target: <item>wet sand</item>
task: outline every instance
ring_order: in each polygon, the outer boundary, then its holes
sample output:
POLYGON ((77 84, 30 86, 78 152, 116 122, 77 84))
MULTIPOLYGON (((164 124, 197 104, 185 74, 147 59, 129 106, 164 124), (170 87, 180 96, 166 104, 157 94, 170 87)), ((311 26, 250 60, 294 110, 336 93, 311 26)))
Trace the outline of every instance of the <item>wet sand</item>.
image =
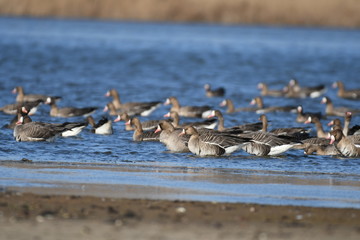
POLYGON ((3 191, 0 195, 0 239, 120 239, 171 239, 260 239, 360 239, 360 209, 317 208, 292 206, 277 206, 250 204, 185 201, 107 198, 87 196, 79 196, 73 193, 58 195, 44 193, 40 194, 10 191, 3 191))

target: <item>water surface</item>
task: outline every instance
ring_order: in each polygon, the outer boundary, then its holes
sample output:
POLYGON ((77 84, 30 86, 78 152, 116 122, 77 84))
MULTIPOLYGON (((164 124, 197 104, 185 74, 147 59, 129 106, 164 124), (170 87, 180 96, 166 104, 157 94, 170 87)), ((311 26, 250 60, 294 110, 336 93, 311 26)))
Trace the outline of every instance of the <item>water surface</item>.
MULTIPOLYGON (((211 83, 214 87, 223 86, 227 89, 226 98, 232 99, 237 107, 246 107, 252 98, 260 95, 256 87, 259 82, 265 82, 273 88, 281 88, 292 78, 297 78, 302 85, 308 86, 322 84, 327 86, 326 95, 335 101, 335 105, 359 108, 359 102, 337 98, 335 90, 331 88, 332 81, 343 80, 348 88, 359 88, 360 64, 360 30, 242 26, 228 26, 197 24, 143 23, 104 21, 6 18, 0 18, 0 106, 14 102, 15 98, 10 92, 15 86, 22 85, 27 93, 43 93, 64 97, 58 106, 96 106, 100 108, 94 116, 97 120, 104 114, 101 110, 110 99, 103 96, 109 88, 117 88, 123 102, 134 101, 163 101, 170 96, 177 96, 182 105, 210 105, 218 109, 222 98, 206 98, 203 89, 204 83, 211 83)), ((337 157, 305 156, 302 151, 291 150, 277 157, 255 157, 241 151, 230 156, 201 158, 188 153, 169 153, 163 145, 154 142, 136 143, 132 141, 132 133, 125 131, 123 123, 114 123, 114 135, 108 136, 93 135, 89 130, 84 130, 78 138, 59 138, 54 142, 27 143, 14 141, 10 130, 1 128, 0 135, 0 183, 2 187, 56 187, 77 184, 133 185, 172 189, 172 196, 158 193, 145 197, 218 201, 341 207, 360 207, 360 159, 346 159, 337 157), (10 167, 8 160, 17 162, 23 158, 32 160, 31 168, 16 164, 10 167), (79 167, 68 170, 74 164, 79 167)), ((264 97, 265 105, 303 105, 306 111, 324 111, 324 106, 320 104, 321 98, 309 99, 290 99, 264 97)), ((269 113, 270 128, 304 125, 295 122, 295 113, 269 113)), ((258 114, 250 112, 242 112, 234 114, 225 114, 225 126, 257 121, 258 114)), ((70 120, 50 117, 48 106, 41 106, 33 117, 34 121, 61 122, 70 120)), ((160 119, 169 110, 169 106, 162 106, 150 116, 141 120, 160 119)), ((0 125, 8 123, 12 116, 0 113, 0 125)), ((359 117, 354 115, 352 124, 359 124, 359 117)), ((72 118, 71 121, 81 121, 83 118, 72 118)), ((322 121, 326 130, 326 124, 331 118, 322 121)))

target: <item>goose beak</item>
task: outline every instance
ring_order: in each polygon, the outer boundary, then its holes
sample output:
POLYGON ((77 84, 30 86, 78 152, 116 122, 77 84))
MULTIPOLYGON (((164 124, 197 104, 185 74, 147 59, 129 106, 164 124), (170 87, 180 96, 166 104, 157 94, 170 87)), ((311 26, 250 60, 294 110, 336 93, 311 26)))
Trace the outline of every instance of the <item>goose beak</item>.
POLYGON ((103 110, 103 112, 107 112, 109 110, 107 106, 105 106, 103 110))
POLYGON ((156 131, 155 129, 155 133, 157 133, 161 131, 160 125, 158 125, 156 131))
POLYGON ((129 120, 124 124, 126 125, 130 125, 131 124, 131 120, 129 120))
POLYGON ((170 117, 170 112, 169 112, 167 113, 162 117, 170 117))
POLYGON ((178 136, 186 135, 185 134, 185 129, 183 129, 181 133, 180 132, 178 136))
POLYGON ((330 137, 330 144, 333 144, 335 140, 335 138, 332 134, 330 137))
POLYGON ((121 121, 121 116, 119 114, 116 119, 115 118, 114 122, 118 122, 121 121))
POLYGON ((107 91, 104 96, 106 97, 110 97, 110 91, 107 91))
POLYGON ((169 105, 170 103, 170 99, 168 97, 164 103, 164 105, 169 105))

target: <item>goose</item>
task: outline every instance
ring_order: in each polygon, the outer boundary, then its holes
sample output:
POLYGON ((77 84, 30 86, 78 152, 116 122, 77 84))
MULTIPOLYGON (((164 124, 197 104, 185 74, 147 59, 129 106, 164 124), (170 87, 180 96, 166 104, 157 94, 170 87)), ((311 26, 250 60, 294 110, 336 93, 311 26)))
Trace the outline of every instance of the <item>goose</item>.
POLYGON ((192 126, 196 128, 196 129, 200 129, 204 128, 209 129, 214 129, 217 125, 217 120, 215 119, 208 119, 201 121, 189 122, 185 122, 181 124, 179 123, 180 121, 180 117, 178 113, 174 111, 170 111, 163 116, 166 117, 170 117, 172 120, 172 125, 176 128, 183 128, 187 126, 192 126))
POLYGON ((6 105, 0 108, 0 111, 2 111, 6 114, 15 115, 17 114, 17 110, 20 106, 20 108, 24 106, 25 107, 30 110, 29 111, 28 114, 31 115, 35 114, 39 105, 43 103, 43 100, 40 99, 32 102, 18 102, 11 104, 6 105))
POLYGON ((283 97, 284 95, 284 94, 283 90, 270 90, 267 85, 267 84, 260 82, 262 83, 258 83, 257 88, 261 90, 261 93, 259 93, 263 96, 279 97, 283 97))
POLYGON ((286 136, 278 136, 271 133, 265 132, 254 132, 252 133, 240 134, 239 136, 251 139, 252 141, 251 143, 243 147, 243 150, 250 154, 258 156, 273 156, 278 155, 292 148, 297 145, 301 144, 300 142, 294 141, 286 136))
POLYGON ((196 155, 201 156, 220 156, 226 154, 230 154, 240 149, 251 141, 249 139, 228 134, 221 134, 211 131, 206 131, 198 132, 194 127, 190 126, 183 129, 180 135, 186 134, 191 136, 188 143, 188 147, 191 152, 196 155))
POLYGON ((141 122, 140 121, 137 117, 133 117, 124 124, 131 125, 133 125, 135 129, 134 131, 133 138, 134 141, 159 141, 160 132, 155 133, 154 131, 144 131, 142 128, 141 122))
POLYGON ((247 111, 245 112, 255 111, 261 108, 259 107, 245 107, 235 108, 235 107, 232 100, 228 99, 224 99, 219 105, 222 107, 227 107, 227 108, 226 112, 229 113, 242 112, 247 111))
POLYGON ((91 116, 89 116, 86 118, 88 122, 92 127, 91 132, 95 133, 96 134, 109 135, 113 134, 113 132, 112 121, 106 117, 104 116, 96 123, 93 117, 91 116))
POLYGON ((321 101, 322 104, 326 104, 326 106, 325 111, 326 115, 339 116, 345 116, 346 111, 347 112, 351 112, 356 113, 360 112, 360 110, 351 109, 346 107, 334 107, 332 102, 330 98, 328 97, 323 97, 321 101))
POLYGON ((296 79, 291 79, 287 87, 285 87, 285 92, 286 92, 285 96, 287 97, 298 98, 304 98, 308 97, 315 98, 319 97, 325 93, 326 92, 326 88, 325 85, 321 84, 316 86, 310 87, 301 87, 296 79))
POLYGON ((20 105, 17 109, 17 113, 14 117, 10 122, 9 124, 5 124, 3 127, 5 128, 14 129, 17 124, 17 123, 20 119, 21 116, 25 115, 29 115, 29 113, 31 110, 29 106, 27 105, 22 106, 20 105))
POLYGON ((211 109, 211 107, 209 106, 180 106, 180 104, 177 98, 172 96, 172 97, 167 98, 164 104, 167 105, 172 105, 170 111, 174 111, 178 113, 180 115, 178 116, 188 117, 207 118, 211 109))
POLYGON ((348 157, 359 157, 360 155, 360 147, 355 145, 353 141, 351 141, 348 137, 344 136, 342 131, 339 129, 335 129, 330 132, 330 144, 334 144, 336 148, 343 156, 348 157))
POLYGON ((29 94, 25 95, 23 88, 20 86, 16 86, 12 91, 13 94, 17 94, 16 101, 17 102, 35 102, 39 100, 42 100, 42 102, 45 102, 48 97, 50 97, 54 99, 56 101, 61 99, 61 97, 57 96, 50 96, 38 94, 29 94))
POLYGON ((297 108, 297 113, 296 122, 300 123, 304 123, 308 118, 309 116, 313 117, 317 117, 319 119, 323 118, 322 117, 322 116, 321 112, 305 112, 304 113, 303 108, 300 104, 297 108))
POLYGON ((58 108, 53 98, 48 97, 45 103, 50 105, 50 116, 57 117, 61 117, 65 118, 72 117, 82 116, 86 117, 94 113, 97 109, 97 107, 88 107, 80 108, 70 107, 58 108))
POLYGON ((209 97, 220 97, 225 95, 225 89, 223 87, 219 87, 219 88, 213 90, 211 89, 211 85, 209 84, 205 84, 204 87, 206 96, 209 97))
POLYGON ((16 141, 20 142, 21 141, 51 141, 58 135, 59 135, 64 132, 70 130, 66 126, 58 125, 54 125, 38 122, 32 122, 31 119, 28 115, 23 115, 25 116, 21 116, 14 129, 13 134, 14 137, 16 141))
MULTIPOLYGON (((291 127, 287 128, 278 128, 270 130, 269 132, 275 135, 279 135, 291 137, 298 140, 303 140, 307 138, 309 138, 309 134, 310 130, 302 127, 291 127)), ((268 120, 266 115, 262 114, 259 118, 259 119, 262 123, 262 129, 260 129, 264 132, 267 132, 268 130, 268 120)))
POLYGON ((185 135, 179 136, 182 131, 182 129, 176 129, 170 122, 163 120, 161 120, 155 132, 160 132, 159 141, 165 145, 166 145, 167 149, 173 152, 189 152, 189 148, 187 146, 188 140, 189 142, 189 135, 185 135))
POLYGON ((337 96, 343 98, 357 100, 355 99, 360 99, 360 89, 358 89, 346 90, 344 85, 342 81, 337 81, 332 84, 333 88, 338 88, 337 96))
POLYGON ((322 138, 312 137, 307 139, 301 140, 302 144, 296 145, 292 148, 295 149, 305 149, 313 145, 328 145, 329 143, 329 142, 328 138, 322 138))
POLYGON ((304 149, 304 154, 307 155, 312 155, 315 153, 317 154, 315 155, 333 156, 340 155, 340 152, 338 151, 334 145, 330 145, 328 144, 326 145, 310 145, 304 149))
MULTIPOLYGON (((149 120, 147 121, 142 121, 141 123, 143 131, 144 130, 152 130, 156 129, 158 125, 161 120, 149 120)), ((130 120, 132 118, 126 113, 120 113, 122 114, 118 114, 116 120, 115 118, 114 122, 122 121, 126 122, 130 120)), ((125 130, 128 131, 132 131, 136 129, 133 126, 129 125, 125 125, 125 130)))
POLYGON ((259 108, 256 112, 258 114, 262 114, 272 112, 295 112, 297 111, 297 107, 288 105, 286 106, 278 106, 264 107, 263 99, 261 97, 257 97, 253 99, 250 104, 252 105, 257 104, 259 108))
POLYGON ((143 116, 148 116, 161 105, 161 102, 157 101, 149 102, 133 102, 121 103, 118 91, 116 89, 112 89, 108 91, 107 91, 105 95, 105 96, 114 98, 112 102, 116 110, 118 110, 121 112, 125 112, 130 116, 140 115, 143 116))
POLYGON ((250 132, 257 131, 261 130, 262 123, 261 122, 251 123, 235 126, 229 128, 225 128, 224 123, 224 118, 222 113, 218 110, 212 110, 208 118, 215 117, 218 119, 218 131, 223 132, 234 134, 238 134, 246 132, 250 132))
POLYGON ((307 124, 311 123, 315 124, 317 136, 319 138, 328 138, 329 134, 329 133, 324 131, 323 128, 323 127, 320 121, 317 117, 313 117, 309 116, 307 120, 303 123, 307 124))

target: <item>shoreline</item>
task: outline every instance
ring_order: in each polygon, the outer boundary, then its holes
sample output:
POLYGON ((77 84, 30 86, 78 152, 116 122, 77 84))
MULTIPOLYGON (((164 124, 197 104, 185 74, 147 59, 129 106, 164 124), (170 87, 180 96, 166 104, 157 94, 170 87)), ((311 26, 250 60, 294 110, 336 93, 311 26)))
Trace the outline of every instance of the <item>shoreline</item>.
POLYGON ((206 239, 216 239, 220 238, 231 239, 245 238, 264 239, 337 239, 341 238, 356 239, 360 238, 360 209, 321 208, 292 206, 279 206, 252 204, 183 201, 113 198, 79 196, 75 194, 63 195, 24 193, 7 191, 0 193, 0 239, 29 239, 46 234, 46 239, 61 239, 66 237, 72 239, 114 239, 119 236, 140 239, 160 239, 164 238, 179 239, 189 238, 206 239))

